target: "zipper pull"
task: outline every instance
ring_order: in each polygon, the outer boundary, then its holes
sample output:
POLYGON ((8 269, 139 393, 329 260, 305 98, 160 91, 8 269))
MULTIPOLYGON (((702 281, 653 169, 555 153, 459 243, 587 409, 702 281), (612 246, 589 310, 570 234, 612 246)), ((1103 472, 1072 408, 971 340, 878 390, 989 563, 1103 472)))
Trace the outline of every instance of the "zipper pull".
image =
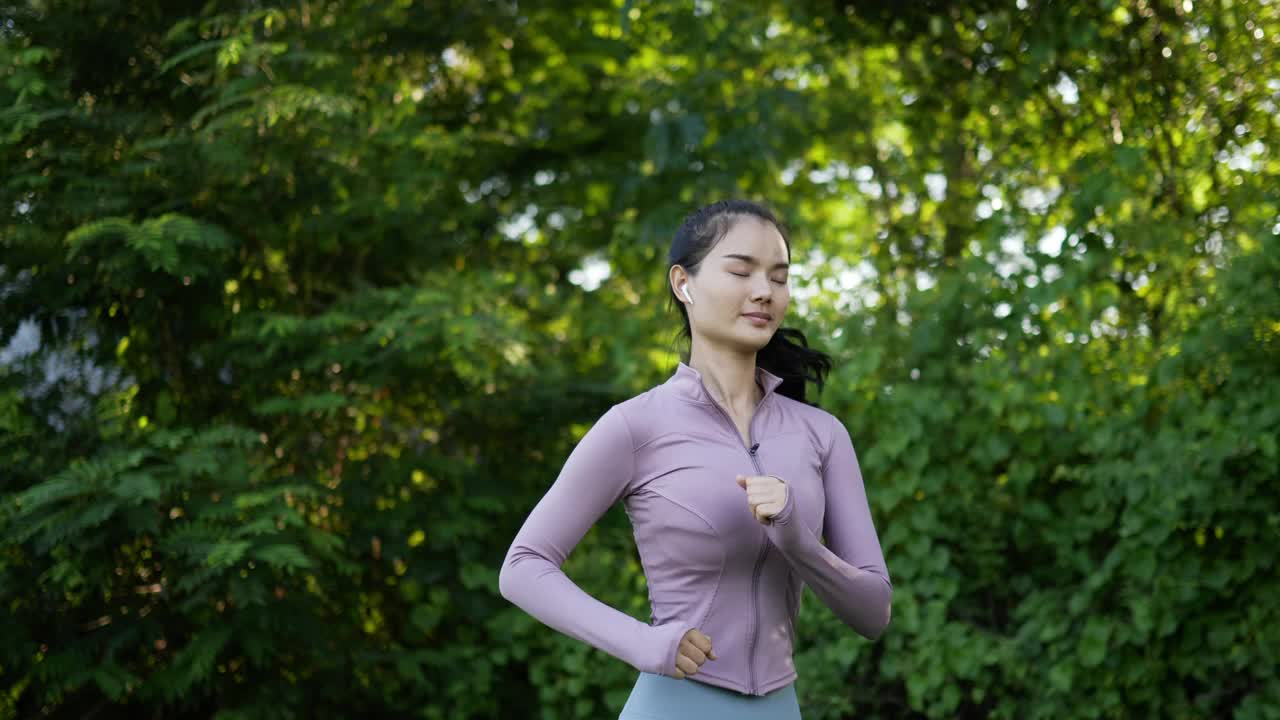
POLYGON ((752 445, 749 449, 749 453, 754 456, 759 445, 758 441, 752 445))

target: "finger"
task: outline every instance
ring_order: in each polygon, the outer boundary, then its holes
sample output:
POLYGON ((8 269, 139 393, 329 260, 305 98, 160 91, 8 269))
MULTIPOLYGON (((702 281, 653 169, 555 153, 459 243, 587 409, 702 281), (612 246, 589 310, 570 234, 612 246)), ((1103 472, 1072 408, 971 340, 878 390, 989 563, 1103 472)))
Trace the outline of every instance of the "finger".
POLYGON ((687 675, 677 667, 674 671, 673 675, 678 679, 684 679, 687 675))
POLYGON ((682 655, 694 661, 699 666, 705 662, 706 656, 704 651, 691 643, 686 643, 681 646, 680 651, 682 655))
POLYGON ((682 671, 687 675, 692 675, 696 673, 699 666, 686 656, 682 655, 677 660, 677 668, 682 671))
POLYGON ((708 652, 713 648, 709 637, 699 632, 697 635, 693 635, 689 639, 694 646, 704 654, 708 652))
POLYGON ((712 646, 712 641, 710 635, 703 635, 706 639, 707 643, 707 651, 708 657, 712 660, 718 659, 716 656, 712 646))
POLYGON ((758 505, 763 504, 782 504, 785 500, 785 495, 776 491, 761 493, 750 501, 758 505))

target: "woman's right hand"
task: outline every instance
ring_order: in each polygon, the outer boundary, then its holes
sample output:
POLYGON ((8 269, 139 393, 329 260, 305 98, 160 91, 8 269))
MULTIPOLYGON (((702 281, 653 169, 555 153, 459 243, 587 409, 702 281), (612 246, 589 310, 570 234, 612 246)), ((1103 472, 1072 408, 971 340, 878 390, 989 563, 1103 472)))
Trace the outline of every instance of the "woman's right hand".
POLYGON ((683 637, 679 646, 675 663, 676 668, 674 676, 679 679, 695 674, 703 663, 708 659, 714 660, 718 658, 712 649, 711 638, 696 629, 690 629, 683 637))

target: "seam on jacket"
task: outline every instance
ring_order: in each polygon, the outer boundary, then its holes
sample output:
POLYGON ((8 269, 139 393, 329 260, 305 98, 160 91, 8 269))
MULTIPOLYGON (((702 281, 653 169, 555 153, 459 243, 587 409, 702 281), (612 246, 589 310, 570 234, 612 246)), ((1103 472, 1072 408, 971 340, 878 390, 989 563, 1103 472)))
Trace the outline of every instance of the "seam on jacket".
POLYGON ((673 392, 670 396, 681 401, 692 404, 705 406, 714 404, 711 400, 698 400, 673 392))
POLYGON ((619 407, 617 411, 621 417, 628 436, 629 444, 631 448, 633 455, 636 449, 634 441, 634 437, 629 422, 626 417, 626 413, 619 407))
POLYGON ((784 673, 778 675, 767 681, 760 683, 762 686, 774 683, 781 679, 794 675, 798 677, 798 670, 792 669, 782 672, 784 673))
MULTIPOLYGON (((829 422, 828 439, 827 445, 820 468, 820 475, 825 475, 828 462, 833 450, 834 430, 834 425, 829 422)), ((832 414, 828 413, 833 422, 840 422, 839 418, 832 414)))
MULTIPOLYGON (((717 571, 717 579, 706 609, 695 625, 700 629, 715 606, 715 601, 722 583, 723 574, 726 562, 725 553, 722 546, 717 541, 717 547, 721 548, 719 567, 717 571)), ((654 494, 692 514, 704 523, 716 538, 720 540, 720 534, 712 524, 698 512, 675 500, 653 488, 654 494)), ((665 543, 659 534, 659 541, 665 543)), ((671 556, 670 552, 666 553, 671 556)))
POLYGON ((658 440, 671 435, 678 435, 698 437, 718 442, 724 438, 719 438, 709 434, 705 434, 698 432, 681 431, 664 432, 643 442, 640 446, 636 447, 633 452, 638 451, 658 440))
MULTIPOLYGON (((714 409, 716 405, 712 400, 696 400, 688 397, 677 392, 673 392, 669 395, 675 399, 691 404, 702 406, 708 406, 714 409)), ((756 409, 757 413, 764 408, 769 403, 773 403, 779 395, 775 392, 765 397, 756 409)))
POLYGON ((760 683, 760 687, 769 687, 764 694, 767 694, 786 686, 798 678, 798 670, 792 669, 767 681, 760 683), (784 679, 787 681, 774 685, 784 679))
POLYGON ((628 443, 631 447, 631 454, 630 458, 631 468, 622 491, 615 500, 615 502, 630 495, 633 491, 637 464, 635 458, 635 448, 634 437, 628 420, 625 413, 618 404, 613 407, 621 418, 628 437, 628 443))
POLYGON ((716 685, 709 683, 705 684, 730 690, 745 695, 749 694, 747 687, 730 677, 708 670, 704 668, 699 668, 697 674, 706 677, 714 678, 722 681, 728 684, 728 686, 716 685))
MULTIPOLYGON (((669 432, 664 432, 645 441, 633 450, 637 452, 660 439, 672 435, 676 435, 701 438, 716 442, 727 441, 726 437, 717 437, 710 434, 695 431, 691 432, 686 430, 674 430, 669 432)), ((756 442, 773 441, 789 435, 800 434, 807 434, 807 430, 786 430, 780 433, 753 438, 756 442)))
MULTIPOLYGON (((673 389, 670 396, 685 402, 701 405, 715 405, 714 401, 710 399, 702 400, 692 398, 673 389)), ((771 392, 766 400, 766 402, 780 395, 776 390, 771 392)))
POLYGON ((786 595, 786 603, 787 619, 790 630, 791 650, 794 658, 798 637, 798 633, 795 626, 796 622, 797 609, 795 606, 795 594, 792 589, 792 581, 793 573, 789 567, 787 572, 786 595))

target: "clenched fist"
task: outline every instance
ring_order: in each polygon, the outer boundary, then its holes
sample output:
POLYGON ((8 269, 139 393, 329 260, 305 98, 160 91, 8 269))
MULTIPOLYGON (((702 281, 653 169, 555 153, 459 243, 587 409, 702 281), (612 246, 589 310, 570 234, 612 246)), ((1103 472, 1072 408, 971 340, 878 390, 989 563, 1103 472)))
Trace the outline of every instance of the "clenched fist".
POLYGON ((749 507, 755 518, 762 524, 770 524, 773 516, 781 511, 786 502, 788 489, 786 483, 776 476, 766 475, 740 475, 736 475, 738 485, 747 491, 747 499, 749 507))
POLYGON ((713 660, 718 659, 713 651, 710 637, 695 629, 690 629, 683 637, 678 648, 676 663, 675 677, 681 679, 696 673, 701 665, 708 659, 713 660))

